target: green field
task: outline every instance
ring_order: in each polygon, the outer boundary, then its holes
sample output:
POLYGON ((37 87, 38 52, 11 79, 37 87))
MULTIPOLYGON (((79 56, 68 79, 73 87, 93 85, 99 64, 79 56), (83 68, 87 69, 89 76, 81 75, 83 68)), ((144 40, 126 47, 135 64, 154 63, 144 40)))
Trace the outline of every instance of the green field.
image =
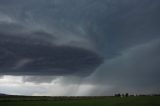
POLYGON ((131 97, 122 97, 124 98, 118 97, 55 97, 57 98, 53 97, 0 97, 0 106, 160 106, 160 96, 139 96, 135 97, 129 96, 131 97))

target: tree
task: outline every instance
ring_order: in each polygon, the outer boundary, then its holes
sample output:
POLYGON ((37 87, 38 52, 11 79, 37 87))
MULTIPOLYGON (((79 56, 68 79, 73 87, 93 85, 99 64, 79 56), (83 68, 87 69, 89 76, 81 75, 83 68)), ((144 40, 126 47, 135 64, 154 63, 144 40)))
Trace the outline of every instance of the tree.
POLYGON ((126 92, 125 97, 128 97, 130 95, 127 93, 126 92))
POLYGON ((120 97, 121 97, 121 94, 119 93, 117 94, 116 94, 113 96, 120 97))

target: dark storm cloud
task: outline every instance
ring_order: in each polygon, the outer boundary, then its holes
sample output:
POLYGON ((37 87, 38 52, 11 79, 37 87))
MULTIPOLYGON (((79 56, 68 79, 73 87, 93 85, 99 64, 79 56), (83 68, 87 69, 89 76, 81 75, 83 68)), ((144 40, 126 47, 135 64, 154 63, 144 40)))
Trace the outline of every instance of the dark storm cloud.
MULTIPOLYGON (((5 74, 9 73, 14 75, 19 74, 25 75, 29 74, 33 75, 36 74, 41 76, 46 75, 57 75, 59 74, 68 75, 78 72, 79 74, 92 73, 97 66, 99 66, 96 72, 91 77, 84 79, 84 82, 92 83, 96 85, 98 90, 101 87, 105 89, 99 94, 105 94, 107 85, 111 87, 109 91, 113 92, 118 91, 117 88, 122 91, 127 91, 139 89, 145 90, 150 89, 150 91, 157 91, 156 88, 160 87, 159 80, 159 60, 160 18, 159 9, 160 11, 160 1, 158 0, 107 0, 33 0, 17 0, 13 1, 5 0, 0 0, 0 37, 3 38, 0 42, 1 50, 0 49, 1 57, 5 61, 0 64, 3 69, 6 69, 0 71, 1 73, 5 74), (105 63, 100 66, 101 61, 101 56, 105 58, 105 63), (2 40, 6 38, 6 41, 2 40)), ((79 78, 73 80, 69 75, 64 82, 65 83, 76 83, 83 82, 83 76, 81 81, 79 78)), ((94 96, 94 91, 90 94, 94 96)), ((37 77, 35 80, 39 79, 41 77, 37 77)), ((26 77, 26 81, 30 81, 26 77)), ((33 80, 35 78, 29 78, 33 80)), ((48 78, 50 82, 52 80, 48 78)), ((49 81, 44 78, 44 80, 49 81)))
MULTIPOLYGON (((0 20, 1 28, 1 38, 0 42, 1 52, 1 70, 2 68, 1 74, 20 75, 69 75, 71 74, 86 75, 92 72, 98 65, 102 63, 102 58, 99 56, 97 51, 93 49, 90 45, 92 45, 89 40, 85 37, 80 36, 87 36, 79 33, 81 31, 76 31, 77 27, 75 28, 71 19, 70 15, 66 14, 66 11, 61 7, 65 4, 59 5, 58 1, 51 2, 51 1, 47 2, 42 0, 38 2, 39 6, 36 2, 27 1, 26 3, 16 1, 12 3, 5 1, 1 1, 1 14, 2 19, 0 20), (56 8, 53 7, 57 4, 58 7, 56 8), (68 24, 68 20, 70 24, 72 25, 68 24)), ((69 9, 68 5, 72 5, 70 3, 65 7, 69 9)), ((68 10, 69 13, 72 10, 68 10)))
POLYGON ((90 32, 96 40, 101 51, 106 54, 104 54, 108 59, 117 55, 123 50, 135 45, 144 43, 154 39, 160 38, 159 37, 160 31, 159 33, 160 22, 159 18, 160 18, 159 12, 160 6, 160 2, 157 0, 153 1, 149 0, 140 0, 142 1, 137 0, 133 1, 129 0, 124 0, 120 1, 116 0, 111 0, 110 4, 107 10, 105 11, 106 13, 101 14, 96 20, 94 25, 96 26, 92 29, 91 30, 92 26, 91 24, 90 32), (101 35, 99 36, 96 35, 101 35))
MULTIPOLYGON (((77 73, 81 74, 85 73, 86 74, 95 69, 102 61, 102 60, 98 55, 98 54, 89 50, 83 48, 67 46, 68 45, 58 46, 45 41, 45 39, 41 39, 41 34, 41 33, 37 33, 40 37, 36 38, 34 35, 30 36, 23 36, 9 35, 1 34, 0 37, 1 37, 0 42, 0 48, 1 57, 0 55, 1 61, 0 65, 1 69, 1 74, 20 75, 61 75, 77 73)), ((48 36, 44 34, 46 33, 42 33, 43 35, 48 36)))

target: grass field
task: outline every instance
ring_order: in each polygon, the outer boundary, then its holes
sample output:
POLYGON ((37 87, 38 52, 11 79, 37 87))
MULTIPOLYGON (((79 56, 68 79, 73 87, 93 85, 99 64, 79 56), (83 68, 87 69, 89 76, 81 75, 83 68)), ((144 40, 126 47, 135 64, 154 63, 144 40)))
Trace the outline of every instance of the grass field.
POLYGON ((74 97, 76 98, 72 97, 52 97, 54 98, 50 97, 0 97, 0 106, 160 106, 160 96, 139 96, 135 97, 129 96, 131 97, 122 97, 124 98, 118 97, 74 97))

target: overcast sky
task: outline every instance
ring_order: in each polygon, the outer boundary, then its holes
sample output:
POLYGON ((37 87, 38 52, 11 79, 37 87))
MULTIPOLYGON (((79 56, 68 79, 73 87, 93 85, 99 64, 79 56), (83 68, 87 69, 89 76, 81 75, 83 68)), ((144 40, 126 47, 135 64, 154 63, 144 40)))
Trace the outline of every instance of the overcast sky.
POLYGON ((27 95, 74 96, 112 95, 116 93, 147 94, 160 93, 160 13, 160 0, 0 0, 0 93, 27 95))

